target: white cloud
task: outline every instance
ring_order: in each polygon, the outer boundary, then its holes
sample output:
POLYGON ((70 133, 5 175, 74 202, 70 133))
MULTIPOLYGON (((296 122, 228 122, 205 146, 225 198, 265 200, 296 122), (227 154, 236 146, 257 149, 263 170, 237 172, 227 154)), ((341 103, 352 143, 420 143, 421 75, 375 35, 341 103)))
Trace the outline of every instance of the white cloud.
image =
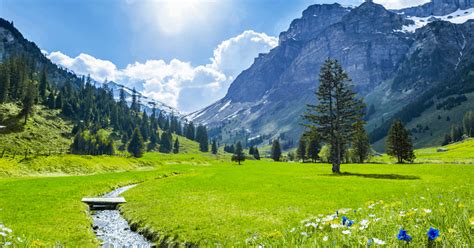
POLYGON ((81 54, 74 59, 58 51, 50 53, 48 57, 55 63, 74 71, 78 74, 85 75, 90 74, 92 78, 100 82, 106 78, 128 86, 134 87, 145 95, 161 101, 184 112, 190 112, 204 107, 223 97, 233 79, 242 71, 248 68, 259 53, 265 53, 278 44, 277 38, 249 30, 222 42, 215 50, 209 64, 194 66, 190 63, 174 59, 168 63, 162 60, 149 60, 144 63, 135 62, 120 70, 110 61, 98 59, 86 54, 81 54))
POLYGON ((398 9, 416 6, 421 5, 425 3, 430 2, 430 0, 374 0, 374 2, 384 5, 384 7, 388 8, 389 9, 398 9))

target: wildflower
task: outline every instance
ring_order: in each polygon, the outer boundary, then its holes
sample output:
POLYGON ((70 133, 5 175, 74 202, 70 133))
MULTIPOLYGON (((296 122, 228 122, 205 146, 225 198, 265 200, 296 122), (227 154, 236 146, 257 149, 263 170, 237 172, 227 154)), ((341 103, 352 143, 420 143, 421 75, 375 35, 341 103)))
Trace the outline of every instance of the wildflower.
POLYGON ((385 243, 385 241, 375 238, 373 238, 373 242, 378 245, 384 245, 385 243))
POLYGON ((399 216, 403 216, 401 217, 405 216, 405 211, 400 211, 399 216))
POLYGON ((375 204, 372 204, 367 207, 370 209, 374 208, 375 204))
POLYGON ((433 211, 430 209, 423 209, 425 213, 430 213, 433 211))
POLYGON ((328 241, 328 236, 324 236, 323 239, 323 241, 328 241))
POLYGON ((301 235, 306 237, 310 237, 309 236, 307 232, 301 232, 301 235))
POLYGON ((439 238, 439 230, 432 227, 431 226, 427 233, 428 238, 430 241, 435 240, 438 236, 439 238))
POLYGON ((370 247, 372 244, 373 243, 373 239, 369 239, 367 245, 367 247, 370 247))
POLYGON ((319 227, 318 226, 318 224, 312 222, 308 222, 310 223, 305 224, 305 227, 307 227, 311 226, 315 228, 319 227))
POLYGON ((293 228, 289 231, 291 232, 295 232, 296 228, 293 228))
POLYGON ((369 217, 373 218, 377 215, 374 214, 369 214, 369 217))
POLYGON ((12 244, 12 242, 5 242, 4 245, 7 246, 11 246, 12 244))
POLYGON ((351 227, 354 223, 354 221, 353 220, 349 220, 347 223, 347 227, 351 227))
POLYGON ((359 222, 360 225, 359 230, 362 230, 367 228, 369 223, 370 223, 368 220, 364 219, 359 222))
POLYGON ((342 233, 346 235, 350 235, 351 233, 351 231, 349 230, 343 230, 342 233))
POLYGON ((407 234, 406 230, 402 229, 401 228, 397 236, 398 241, 399 240, 402 240, 408 242, 409 242, 413 239, 412 238, 411 236, 407 234))
POLYGON ((342 223, 344 226, 347 220, 348 222, 348 218, 345 216, 343 216, 342 219, 342 223))
POLYGON ((332 224, 329 226, 333 229, 336 229, 342 227, 342 225, 338 224, 332 224))
POLYGON ((6 237, 8 235, 6 233, 2 232, 0 232, 0 236, 6 237))

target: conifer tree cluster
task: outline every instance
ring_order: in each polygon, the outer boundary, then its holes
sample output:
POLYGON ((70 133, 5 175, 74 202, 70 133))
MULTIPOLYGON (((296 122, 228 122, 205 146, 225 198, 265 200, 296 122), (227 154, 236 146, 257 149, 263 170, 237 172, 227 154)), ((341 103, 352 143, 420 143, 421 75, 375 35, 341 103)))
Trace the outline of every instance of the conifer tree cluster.
POLYGON ((258 148, 255 146, 250 146, 249 149, 249 155, 252 155, 256 160, 260 160, 260 154, 258 148))
POLYGON ((451 127, 450 133, 446 134, 443 142, 442 145, 447 145, 454 142, 458 142, 464 139, 464 137, 474 137, 474 113, 473 111, 469 111, 464 114, 464 116, 461 125, 453 124, 451 127))
POLYGON ((277 162, 280 161, 282 154, 280 143, 278 139, 275 139, 272 143, 271 153, 271 157, 273 160, 277 162))
POLYGON ((245 161, 245 155, 244 155, 242 146, 240 141, 236 144, 234 153, 232 157, 232 161, 236 162, 240 165, 242 161, 245 161))
MULTIPOLYGON (((185 136, 190 139, 199 142, 201 151, 205 152, 209 150, 207 127, 201 125, 196 129, 192 122, 183 124, 180 118, 172 114, 165 114, 154 107, 150 116, 142 107, 140 96, 134 88, 131 94, 131 104, 127 103, 127 94, 124 88, 120 89, 119 100, 115 101, 113 91, 107 87, 107 82, 98 88, 90 77, 80 77, 70 74, 67 80, 59 84, 50 82, 49 77, 55 72, 49 72, 46 67, 38 68, 34 60, 21 57, 14 57, 5 60, 0 66, 0 104, 11 102, 19 104, 22 109, 20 114, 24 119, 25 125, 30 116, 34 114, 34 104, 41 104, 50 109, 59 109, 64 117, 73 122, 74 126, 72 135, 76 138, 71 146, 71 151, 78 154, 112 154, 111 149, 105 150, 99 147, 110 145, 110 137, 104 139, 100 130, 112 128, 113 132, 109 132, 113 137, 121 140, 123 145, 119 149, 127 150, 133 138, 149 145, 145 146, 139 145, 140 150, 144 148, 150 151, 158 149, 163 152, 179 152, 179 141, 172 141, 172 134, 185 136), (99 149, 95 152, 92 147, 99 149), (142 139, 137 139, 138 135, 142 139)), ((134 155, 139 155, 143 152, 133 152, 134 155)))

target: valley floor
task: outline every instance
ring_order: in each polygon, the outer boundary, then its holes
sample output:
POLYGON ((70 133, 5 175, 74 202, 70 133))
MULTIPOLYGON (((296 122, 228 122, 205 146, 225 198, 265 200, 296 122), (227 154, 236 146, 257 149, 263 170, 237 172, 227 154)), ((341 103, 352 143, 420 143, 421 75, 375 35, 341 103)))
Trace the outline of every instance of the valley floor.
POLYGON ((59 161, 66 159, 73 161, 68 170, 66 164, 49 169, 29 160, 34 176, 5 172, 14 170, 18 166, 29 168, 24 164, 0 159, 0 166, 4 172, 0 182, 0 221, 7 230, 3 241, 13 242, 19 246, 51 246, 60 244, 69 247, 94 247, 99 245, 91 226, 92 221, 87 211, 87 206, 80 201, 81 197, 98 195, 120 186, 136 183, 140 184, 122 195, 128 200, 121 208, 122 214, 141 232, 158 243, 196 244, 203 246, 274 246, 355 245, 366 246, 369 242, 381 241, 390 245, 402 245, 404 241, 397 240, 396 235, 401 228, 406 229, 413 239, 410 243, 416 246, 426 245, 428 228, 433 227, 439 229, 441 236, 435 241, 444 246, 472 246, 473 214, 473 186, 474 167, 470 164, 348 164, 341 167, 345 174, 337 176, 330 174, 330 165, 264 161, 246 161, 240 166, 230 162, 227 157, 215 157, 208 155, 165 155, 154 153, 146 153, 144 158, 131 160, 124 158, 67 156, 42 158, 43 165, 51 165, 48 160, 59 161), (350 227, 341 225, 344 217, 355 223, 350 227), (79 170, 82 166, 93 163, 98 166, 87 170, 79 170))

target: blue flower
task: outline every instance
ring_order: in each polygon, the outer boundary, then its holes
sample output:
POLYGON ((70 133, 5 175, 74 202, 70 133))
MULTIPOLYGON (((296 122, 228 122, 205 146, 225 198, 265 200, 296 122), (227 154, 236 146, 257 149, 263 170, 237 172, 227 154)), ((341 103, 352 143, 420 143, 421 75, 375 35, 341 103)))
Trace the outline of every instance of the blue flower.
POLYGON ((431 226, 427 233, 428 239, 431 240, 435 240, 438 236, 439 238, 439 230, 432 227, 431 226))
POLYGON ((402 240, 408 242, 410 242, 412 239, 413 238, 409 235, 408 235, 406 230, 402 229, 401 228, 397 236, 398 241, 399 240, 402 240))
POLYGON ((353 220, 349 220, 347 223, 348 228, 349 227, 353 225, 354 223, 354 221, 353 220))
POLYGON ((342 223, 344 226, 347 220, 348 222, 348 218, 345 216, 343 216, 342 219, 342 223))
POLYGON ((373 239, 369 239, 367 245, 367 247, 370 247, 372 244, 373 243, 373 239))

